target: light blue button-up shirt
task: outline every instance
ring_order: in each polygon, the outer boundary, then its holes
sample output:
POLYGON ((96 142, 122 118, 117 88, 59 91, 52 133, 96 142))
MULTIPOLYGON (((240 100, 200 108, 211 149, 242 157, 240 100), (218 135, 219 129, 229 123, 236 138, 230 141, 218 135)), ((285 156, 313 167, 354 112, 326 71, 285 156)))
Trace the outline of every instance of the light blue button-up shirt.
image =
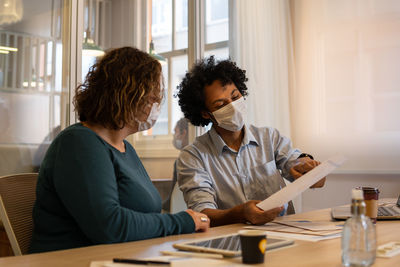
POLYGON ((199 212, 206 208, 217 209, 228 209, 251 200, 263 200, 279 190, 285 186, 282 176, 292 181, 289 170, 295 163, 301 152, 297 149, 292 148, 290 140, 282 135, 275 128, 261 128, 245 125, 244 137, 240 148, 237 152, 229 148, 214 128, 196 139, 194 143, 184 148, 177 161, 178 181, 180 188, 183 192, 185 201, 188 207, 199 212))

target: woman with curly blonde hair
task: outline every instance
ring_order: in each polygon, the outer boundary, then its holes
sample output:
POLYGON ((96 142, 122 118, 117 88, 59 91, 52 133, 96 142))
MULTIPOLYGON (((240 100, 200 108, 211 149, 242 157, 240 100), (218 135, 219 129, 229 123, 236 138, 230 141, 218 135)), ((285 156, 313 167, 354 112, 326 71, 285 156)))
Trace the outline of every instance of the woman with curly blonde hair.
POLYGON ((163 98, 162 73, 159 62, 140 50, 129 47, 110 50, 91 68, 84 83, 77 88, 74 99, 75 109, 81 121, 65 129, 57 136, 49 148, 40 168, 37 186, 37 197, 33 212, 34 230, 30 252, 40 252, 108 243, 116 243, 209 229, 209 221, 206 215, 189 210, 174 214, 161 214, 161 199, 134 149, 125 139, 128 135, 151 128, 157 120, 163 98))

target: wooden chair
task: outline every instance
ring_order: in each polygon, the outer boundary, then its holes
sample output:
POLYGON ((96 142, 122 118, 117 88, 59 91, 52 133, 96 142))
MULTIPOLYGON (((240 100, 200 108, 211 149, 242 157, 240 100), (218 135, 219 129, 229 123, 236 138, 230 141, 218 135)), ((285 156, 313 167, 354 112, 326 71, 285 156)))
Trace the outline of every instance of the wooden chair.
POLYGON ((3 224, 15 256, 20 255, 27 254, 29 249, 33 231, 32 209, 36 198, 36 185, 38 174, 36 173, 27 173, 23 174, 17 174, 0 177, 0 218, 3 224))

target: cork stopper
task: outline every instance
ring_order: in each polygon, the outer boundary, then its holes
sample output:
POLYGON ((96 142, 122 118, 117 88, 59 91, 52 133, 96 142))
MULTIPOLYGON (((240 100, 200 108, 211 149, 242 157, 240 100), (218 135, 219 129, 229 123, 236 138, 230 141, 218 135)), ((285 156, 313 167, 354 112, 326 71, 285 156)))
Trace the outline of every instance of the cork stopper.
POLYGON ((352 189, 352 199, 357 200, 362 200, 364 199, 363 195, 363 191, 359 189, 352 189))
POLYGON ((363 191, 359 189, 352 189, 352 200, 351 211, 352 215, 359 215, 364 214, 365 216, 365 210, 366 208, 363 195, 363 191))

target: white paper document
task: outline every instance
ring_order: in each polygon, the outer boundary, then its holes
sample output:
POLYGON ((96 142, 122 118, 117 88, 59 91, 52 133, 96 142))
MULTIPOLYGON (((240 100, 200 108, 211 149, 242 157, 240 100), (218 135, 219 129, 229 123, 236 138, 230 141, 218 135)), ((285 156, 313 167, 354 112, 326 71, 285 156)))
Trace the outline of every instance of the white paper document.
POLYGON ((288 185, 272 195, 263 201, 257 204, 258 207, 264 210, 269 210, 278 207, 282 206, 290 201, 303 192, 308 188, 330 173, 345 162, 346 158, 341 156, 337 156, 329 159, 325 161, 293 182, 288 185))
POLYGON ((301 229, 312 232, 317 234, 319 233, 324 234, 330 232, 339 230, 340 233, 343 230, 344 222, 319 221, 297 220, 284 220, 282 221, 273 221, 267 224, 278 224, 284 226, 288 226, 292 228, 296 228, 301 229))
POLYGON ((244 228, 252 229, 261 230, 265 231, 268 237, 273 237, 291 239, 301 240, 306 241, 317 242, 323 240, 338 238, 341 236, 341 233, 337 233, 328 235, 312 235, 295 233, 283 232, 269 231, 267 226, 262 225, 264 226, 249 226, 244 228))
MULTIPOLYGON (((215 266, 222 267, 226 267, 247 266, 242 264, 241 265, 241 260, 240 256, 235 258, 218 259, 196 258, 175 258, 171 260, 169 265, 151 264, 137 264, 119 263, 115 263, 112 261, 93 261, 90 263, 90 267, 119 267, 140 266, 160 266, 183 267, 188 267, 186 266, 194 267, 215 266)), ((152 260, 156 260, 161 257, 156 257, 152 260)))

